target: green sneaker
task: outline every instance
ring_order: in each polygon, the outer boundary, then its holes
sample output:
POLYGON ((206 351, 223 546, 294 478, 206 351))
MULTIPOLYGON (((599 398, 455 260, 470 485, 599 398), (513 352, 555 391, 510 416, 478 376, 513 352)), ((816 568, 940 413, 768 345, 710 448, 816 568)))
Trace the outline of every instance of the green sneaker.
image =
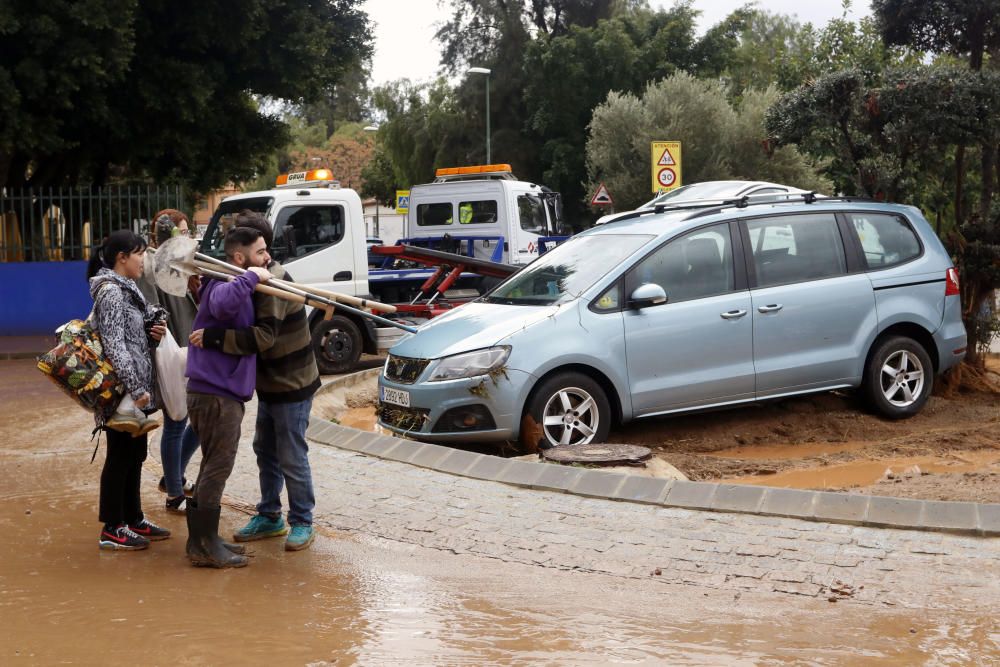
POLYGON ((294 525, 285 543, 285 551, 297 551, 306 549, 311 545, 315 537, 315 533, 311 525, 294 525))
POLYGON ((289 532, 289 528, 281 517, 273 518, 258 514, 253 517, 246 526, 236 532, 233 537, 236 542, 245 542, 285 535, 289 532))

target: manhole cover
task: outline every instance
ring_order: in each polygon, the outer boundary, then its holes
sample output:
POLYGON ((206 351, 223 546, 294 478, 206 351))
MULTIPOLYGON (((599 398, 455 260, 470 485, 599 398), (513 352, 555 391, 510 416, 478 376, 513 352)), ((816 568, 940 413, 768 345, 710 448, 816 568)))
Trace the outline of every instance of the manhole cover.
POLYGON ((551 461, 561 463, 585 463, 590 465, 611 466, 623 465, 642 466, 643 462, 651 458, 652 454, 651 450, 645 447, 625 444, 605 444, 567 445, 554 447, 542 451, 542 456, 551 461))

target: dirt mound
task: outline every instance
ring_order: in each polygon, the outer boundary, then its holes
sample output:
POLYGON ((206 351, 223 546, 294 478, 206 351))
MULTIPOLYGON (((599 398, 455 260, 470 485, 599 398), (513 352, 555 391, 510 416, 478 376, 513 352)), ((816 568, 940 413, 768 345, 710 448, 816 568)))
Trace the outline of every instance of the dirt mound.
POLYGON ((1000 497, 1000 398, 996 394, 969 392, 950 397, 933 396, 920 414, 908 420, 890 421, 868 412, 854 394, 834 392, 781 400, 713 413, 639 420, 613 431, 609 441, 645 445, 693 480, 716 480, 806 488, 837 489, 849 488, 909 497, 997 502, 1000 497), (902 478, 894 474, 917 465, 924 474, 902 478))

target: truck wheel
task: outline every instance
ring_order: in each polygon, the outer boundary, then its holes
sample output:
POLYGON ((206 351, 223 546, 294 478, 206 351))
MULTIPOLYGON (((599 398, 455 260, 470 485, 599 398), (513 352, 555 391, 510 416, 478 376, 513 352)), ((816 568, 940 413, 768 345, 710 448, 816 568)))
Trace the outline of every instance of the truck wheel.
POLYGON ((605 393, 598 383, 589 377, 580 373, 568 372, 555 375, 545 381, 536 388, 528 402, 528 412, 543 431, 539 447, 544 449, 559 445, 578 445, 603 442, 607 438, 611 423, 611 408, 605 393))
POLYGON ((934 372, 932 363, 925 349, 913 339, 902 336, 892 336, 877 343, 866 367, 862 389, 871 407, 880 414, 891 419, 908 418, 918 413, 927 401, 933 388, 934 372))
POLYGON ((354 322, 343 316, 335 315, 329 320, 320 320, 313 326, 312 343, 320 374, 332 374, 343 373, 353 368, 359 359, 363 348, 363 343, 360 331, 354 322))

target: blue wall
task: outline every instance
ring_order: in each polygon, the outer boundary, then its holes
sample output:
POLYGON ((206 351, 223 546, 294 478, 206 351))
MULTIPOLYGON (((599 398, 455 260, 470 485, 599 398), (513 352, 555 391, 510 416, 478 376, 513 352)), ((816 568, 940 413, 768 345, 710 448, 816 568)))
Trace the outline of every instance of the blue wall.
POLYGON ((59 326, 74 318, 83 319, 88 315, 92 307, 86 275, 86 262, 82 261, 55 262, 0 263, 0 335, 19 335, 50 334, 59 326))

